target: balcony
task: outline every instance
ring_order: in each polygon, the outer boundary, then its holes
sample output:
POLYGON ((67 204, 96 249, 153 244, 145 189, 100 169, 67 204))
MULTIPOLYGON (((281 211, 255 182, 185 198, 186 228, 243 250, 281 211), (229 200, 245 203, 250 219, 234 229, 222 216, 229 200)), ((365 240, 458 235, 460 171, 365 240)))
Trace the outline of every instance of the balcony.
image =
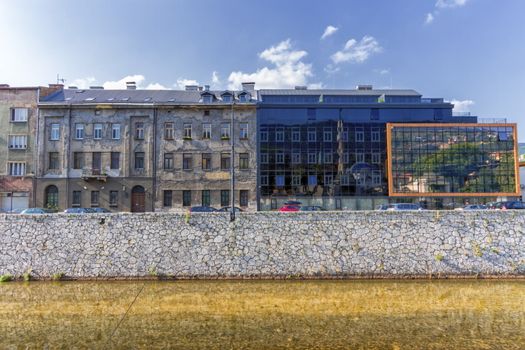
POLYGON ((95 169, 95 168, 91 169, 89 168, 86 168, 82 169, 82 179, 86 181, 92 180, 96 180, 106 182, 107 180, 107 174, 99 169, 95 169))

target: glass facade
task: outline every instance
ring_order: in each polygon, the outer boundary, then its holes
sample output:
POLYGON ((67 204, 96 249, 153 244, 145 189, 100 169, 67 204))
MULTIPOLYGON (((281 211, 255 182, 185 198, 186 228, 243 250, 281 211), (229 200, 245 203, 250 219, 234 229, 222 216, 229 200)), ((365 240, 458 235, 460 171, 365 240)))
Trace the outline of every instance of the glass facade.
POLYGON ((422 125, 412 124, 388 124, 391 158, 390 162, 391 180, 388 193, 392 196, 481 196, 490 194, 500 196, 518 195, 516 158, 515 124, 426 124, 422 125))

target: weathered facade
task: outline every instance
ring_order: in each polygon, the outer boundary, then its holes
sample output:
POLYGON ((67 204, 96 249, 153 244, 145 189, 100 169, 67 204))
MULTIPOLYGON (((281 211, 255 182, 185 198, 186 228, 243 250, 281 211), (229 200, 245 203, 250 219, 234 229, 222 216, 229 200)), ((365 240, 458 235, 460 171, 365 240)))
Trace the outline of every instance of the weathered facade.
POLYGON ((116 211, 160 211, 179 210, 202 205, 218 207, 230 204, 230 172, 228 159, 232 140, 236 149, 234 160, 236 176, 235 204, 251 211, 256 209, 255 108, 250 91, 232 92, 215 92, 200 90, 196 87, 186 91, 163 91, 135 90, 131 85, 129 90, 77 89, 66 89, 41 101, 39 122, 36 206, 64 208, 75 207, 101 207, 116 211), (231 129, 232 112, 234 121, 231 129))
POLYGON ((38 110, 38 101, 40 96, 44 96, 61 87, 60 85, 50 85, 50 87, 11 87, 3 83, 0 87, 0 211, 15 211, 27 208, 33 205, 33 181, 35 169, 35 140, 38 110))

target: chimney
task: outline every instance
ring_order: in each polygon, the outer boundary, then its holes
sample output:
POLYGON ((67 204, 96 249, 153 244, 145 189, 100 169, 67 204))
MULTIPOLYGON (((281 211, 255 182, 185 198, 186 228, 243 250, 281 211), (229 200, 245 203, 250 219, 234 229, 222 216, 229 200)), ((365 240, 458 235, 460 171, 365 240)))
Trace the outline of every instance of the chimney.
POLYGON ((204 91, 205 91, 209 92, 210 90, 210 85, 204 85, 204 91))
POLYGON ((105 89, 104 88, 103 86, 90 86, 90 89, 101 90, 105 89))
POLYGON ((11 86, 8 84, 0 84, 0 88, 8 88, 11 86))
POLYGON ((307 86, 295 86, 295 90, 307 90, 307 86))
POLYGON ((198 89, 198 91, 203 91, 203 86, 199 86, 198 89))
POLYGON ((373 88, 373 86, 371 85, 357 85, 356 88, 356 90, 372 90, 373 88))
POLYGON ((60 91, 64 89, 64 85, 62 84, 48 84, 49 87, 40 87, 40 93, 39 91, 40 97, 41 99, 46 97, 55 92, 60 91))
POLYGON ((128 82, 126 82, 126 86, 127 90, 136 90, 137 86, 136 88, 136 82, 132 81, 128 82))
POLYGON ((186 85, 185 88, 186 91, 198 91, 198 85, 186 85))
POLYGON ((243 82, 242 85, 242 90, 250 92, 253 92, 255 89, 255 82, 243 82))

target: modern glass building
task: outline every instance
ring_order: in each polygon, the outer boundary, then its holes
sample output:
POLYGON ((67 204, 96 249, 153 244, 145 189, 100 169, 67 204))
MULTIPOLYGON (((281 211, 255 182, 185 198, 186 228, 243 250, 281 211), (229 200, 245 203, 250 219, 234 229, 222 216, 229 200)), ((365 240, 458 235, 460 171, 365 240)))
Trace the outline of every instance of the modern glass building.
MULTIPOLYGON (((460 181, 457 173, 445 178, 437 172, 426 171, 426 159, 436 153, 437 160, 449 161, 446 157, 439 158, 439 142, 449 142, 449 138, 460 140, 475 140, 464 142, 485 151, 483 161, 499 158, 496 154, 503 148, 505 155, 512 154, 515 137, 512 130, 513 126, 498 126, 476 129, 478 119, 474 116, 453 116, 453 105, 440 98, 424 98, 415 90, 375 90, 370 86, 359 86, 354 90, 310 90, 303 87, 280 90, 260 90, 257 114, 258 124, 258 193, 260 210, 278 209, 286 200, 298 200, 307 205, 320 205, 327 209, 372 209, 383 203, 403 201, 419 202, 428 207, 443 205, 425 197, 448 191, 447 185, 457 192, 496 197, 501 194, 510 195, 509 189, 516 187, 514 174, 506 179, 498 178, 498 185, 486 180, 460 181), (395 128, 400 125, 413 126, 420 124, 425 127, 425 136, 411 136, 411 143, 404 144, 405 132, 412 134, 412 129, 395 128), (499 142, 486 144, 484 140, 495 133, 502 137, 499 142), (450 126, 451 129, 432 129, 436 125, 450 126), (418 166, 417 178, 412 170, 415 161, 418 166), (393 125, 394 129, 389 129, 390 141, 387 136, 387 125, 393 125), (441 134, 441 139, 427 134, 441 134), (467 124, 464 128, 452 124, 467 124), (428 140, 436 140, 432 145, 428 140)), ((474 148, 466 150, 455 145, 450 152, 459 158, 474 152, 474 148)), ((497 174, 503 174, 513 163, 498 163, 497 174)), ((447 169, 455 168, 459 162, 451 163, 447 169)), ((472 169, 467 166, 456 171, 472 169)))

